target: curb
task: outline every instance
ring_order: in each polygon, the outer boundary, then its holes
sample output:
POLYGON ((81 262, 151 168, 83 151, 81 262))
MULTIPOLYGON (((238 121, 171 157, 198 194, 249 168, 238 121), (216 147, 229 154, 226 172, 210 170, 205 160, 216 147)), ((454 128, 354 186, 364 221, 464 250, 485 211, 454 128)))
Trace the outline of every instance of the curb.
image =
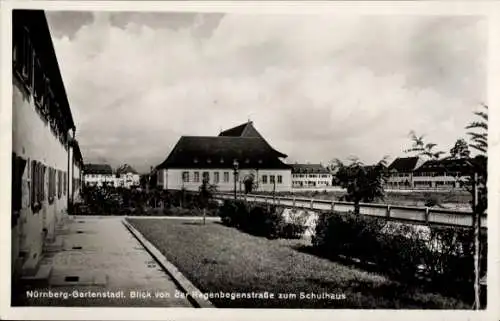
POLYGON ((173 280, 176 285, 185 293, 188 300, 197 308, 214 308, 211 302, 202 298, 192 296, 192 293, 203 293, 190 282, 175 266, 166 259, 164 255, 135 228, 130 223, 126 222, 126 218, 121 221, 124 225, 141 244, 152 257, 154 258, 173 280))

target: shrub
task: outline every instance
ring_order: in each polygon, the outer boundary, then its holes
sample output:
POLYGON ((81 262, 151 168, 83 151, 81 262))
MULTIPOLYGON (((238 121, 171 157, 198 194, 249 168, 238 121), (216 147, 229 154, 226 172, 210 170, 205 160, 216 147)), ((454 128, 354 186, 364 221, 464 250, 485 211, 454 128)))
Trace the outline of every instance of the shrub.
POLYGON ((316 227, 316 232, 312 239, 313 245, 329 255, 343 255, 347 257, 362 257, 370 261, 374 259, 374 255, 378 249, 378 245, 377 238, 383 226, 383 222, 379 222, 374 218, 357 215, 350 213, 325 213, 319 217, 316 227))
POLYGON ((266 206, 261 205, 257 205, 252 208, 249 213, 245 218, 241 227, 240 228, 245 231, 251 234, 267 237, 273 239, 279 237, 284 222, 283 213, 283 209, 272 205, 266 206))
POLYGON ((425 194, 424 192, 424 206, 428 207, 432 207, 437 206, 441 204, 440 198, 436 195, 432 195, 432 194, 426 192, 425 194))
POLYGON ((298 219, 287 222, 283 216, 284 208, 273 205, 247 205, 247 202, 236 200, 225 200, 218 212, 221 219, 224 224, 235 227, 243 231, 254 235, 266 237, 271 239, 280 238, 300 238, 304 232, 306 227, 300 224, 298 219))
POLYGON ((237 200, 224 200, 223 205, 218 208, 218 214, 221 218, 222 223, 227 224, 225 225, 231 226, 238 227, 242 225, 244 220, 244 217, 248 216, 249 209, 245 202, 237 200))
MULTIPOLYGON (((383 219, 348 214, 334 213, 326 213, 319 216, 316 228, 316 232, 312 239, 313 246, 323 255, 327 257, 333 257, 341 255, 351 258, 356 258, 364 262, 371 262, 377 264, 381 269, 389 274, 409 281, 413 280, 422 267, 424 273, 433 280, 449 284, 453 282, 472 282, 473 276, 473 236, 470 228, 444 227, 428 227, 426 232, 417 226, 388 222, 383 219)), ((482 271, 486 270, 487 247, 483 245, 481 265, 482 271)), ((482 242, 486 243, 486 235, 482 235, 482 242)))
POLYGON ((290 211, 289 210, 289 214, 286 219, 282 222, 280 231, 279 235, 281 238, 292 239, 300 239, 304 233, 307 228, 306 223, 308 216, 307 212, 303 211, 298 211, 294 209, 290 211))

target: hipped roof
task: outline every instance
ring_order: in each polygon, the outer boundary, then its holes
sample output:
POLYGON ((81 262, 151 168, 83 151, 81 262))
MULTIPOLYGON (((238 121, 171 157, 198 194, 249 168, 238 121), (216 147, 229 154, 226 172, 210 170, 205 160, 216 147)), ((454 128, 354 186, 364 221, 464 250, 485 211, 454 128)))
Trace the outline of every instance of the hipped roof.
POLYGON ((291 167, 280 160, 281 154, 273 149, 262 138, 252 137, 217 136, 213 137, 199 136, 182 136, 166 160, 156 168, 232 168, 235 159, 239 164, 238 168, 247 168, 290 169, 291 167))
POLYGON ((419 157, 414 156, 416 157, 399 157, 397 158, 390 164, 388 168, 390 171, 394 170, 398 172, 409 172, 414 171, 419 160, 419 157))
POLYGON ((330 173, 325 167, 320 164, 292 164, 292 173, 313 173, 326 174, 330 173))
POLYGON ((107 164, 86 164, 85 167, 84 173, 87 174, 100 174, 109 175, 113 174, 113 172, 111 166, 107 164))

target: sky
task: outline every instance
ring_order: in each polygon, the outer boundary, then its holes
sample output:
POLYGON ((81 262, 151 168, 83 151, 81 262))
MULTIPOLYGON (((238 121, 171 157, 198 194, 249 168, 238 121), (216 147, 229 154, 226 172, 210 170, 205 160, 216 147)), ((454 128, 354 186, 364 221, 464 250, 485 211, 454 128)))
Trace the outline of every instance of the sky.
POLYGON ((274 148, 288 155, 287 162, 327 163, 336 158, 345 160, 355 156, 369 165, 388 155, 389 160, 406 155, 403 151, 412 145, 408 133, 412 130, 438 144, 437 149, 448 152, 458 138, 467 138, 464 127, 474 119, 473 113, 486 101, 487 23, 479 16, 371 16, 227 14, 212 13, 82 12, 48 11, 47 16, 59 64, 77 129, 76 135, 86 162, 106 162, 115 167, 127 162, 143 173, 163 161, 181 136, 213 136, 224 130, 252 119, 256 128, 274 148))

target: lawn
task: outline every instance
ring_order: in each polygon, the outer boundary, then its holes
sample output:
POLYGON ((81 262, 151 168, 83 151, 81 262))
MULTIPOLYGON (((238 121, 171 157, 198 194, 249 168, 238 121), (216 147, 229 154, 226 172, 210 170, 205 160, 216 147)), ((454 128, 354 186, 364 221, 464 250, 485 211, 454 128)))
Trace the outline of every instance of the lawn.
POLYGON ((332 261, 298 250, 304 246, 304 240, 271 240, 246 234, 217 222, 207 222, 206 226, 198 222, 187 220, 179 220, 138 218, 127 220, 135 227, 152 243, 196 286, 203 292, 212 293, 224 292, 241 293, 266 291, 275 295, 275 299, 210 299, 215 306, 223 308, 343 308, 468 309, 471 307, 460 300, 435 293, 429 293, 416 286, 410 286, 393 281, 384 276, 332 261), (289 296, 285 298, 285 294, 294 294, 296 298, 289 296), (283 294, 282 298, 278 298, 279 293, 283 294), (308 296, 300 296, 301 292, 308 296), (310 293, 316 294, 315 299, 310 293))

